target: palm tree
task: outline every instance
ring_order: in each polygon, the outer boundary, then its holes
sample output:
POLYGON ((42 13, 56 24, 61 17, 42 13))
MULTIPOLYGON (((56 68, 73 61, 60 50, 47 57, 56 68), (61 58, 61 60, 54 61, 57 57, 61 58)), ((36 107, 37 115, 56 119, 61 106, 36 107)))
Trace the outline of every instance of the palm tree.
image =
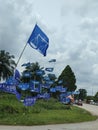
MULTIPOLYGON (((32 79, 33 80, 37 79, 35 80, 41 81, 42 77, 42 75, 38 75, 37 76, 36 71, 41 70, 39 71, 44 71, 42 70, 43 68, 42 66, 41 68, 38 62, 35 63, 30 63, 30 65, 25 67, 25 68, 24 72, 23 70, 22 81, 26 82, 24 81, 28 81, 28 82, 32 79), (24 75, 25 73, 29 73, 31 75, 30 78, 26 78, 24 75)), ((44 72, 43 73, 44 75, 44 72)))
POLYGON ((13 59, 15 58, 14 55, 10 55, 10 53, 9 52, 5 52, 5 50, 1 50, 0 53, 0 82, 2 78, 3 80, 8 78, 8 77, 13 75, 14 69, 16 65, 15 61, 13 59))

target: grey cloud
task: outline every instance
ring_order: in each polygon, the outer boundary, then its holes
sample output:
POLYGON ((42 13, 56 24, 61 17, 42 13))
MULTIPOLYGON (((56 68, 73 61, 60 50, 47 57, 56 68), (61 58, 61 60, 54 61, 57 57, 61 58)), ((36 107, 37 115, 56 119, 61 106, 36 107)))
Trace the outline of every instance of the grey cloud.
POLYGON ((66 59, 65 63, 71 65, 77 77, 77 82, 79 88, 80 85, 83 89, 83 87, 89 89, 90 86, 95 87, 95 90, 97 90, 97 74, 95 74, 95 72, 97 73, 97 65, 94 69, 93 66, 96 64, 98 64, 97 58, 98 54, 97 47, 98 49, 98 20, 97 16, 98 8, 98 1, 94 0, 72 0, 70 1, 68 1, 62 6, 61 11, 61 16, 63 23, 63 28, 64 26, 64 25, 67 26, 67 30, 66 27, 65 27, 66 33, 69 35, 66 35, 66 39, 70 39, 70 43, 67 42, 68 46, 66 47, 67 48, 68 59, 66 59))
MULTIPOLYGON (((57 16, 57 12, 55 10, 52 17, 54 19, 50 19, 49 23, 45 23, 45 22, 42 16, 35 10, 34 9, 34 5, 36 1, 35 2, 31 0, 27 1, 28 0, 21 1, 23 0, 12 0, 8 1, 0 0, 0 49, 4 49, 15 55, 17 60, 28 38, 31 33, 35 23, 38 22, 38 23, 43 29, 49 37, 50 41, 49 46, 47 53, 47 57, 43 58, 40 54, 41 53, 37 52, 28 46, 25 51, 23 56, 19 64, 19 67, 23 62, 27 62, 28 59, 31 62, 35 62, 36 60, 40 62, 43 60, 43 65, 44 65, 48 64, 44 61, 48 61, 48 60, 56 57, 57 61, 55 65, 55 72, 58 76, 65 67, 65 66, 69 64, 76 75, 78 87, 82 87, 89 88, 90 85, 95 86, 96 89, 97 87, 97 79, 98 75, 97 71, 98 65, 97 67, 98 61, 97 62, 98 54, 98 21, 97 14, 98 10, 97 8, 98 4, 97 0, 64 0, 62 4, 61 12, 61 17, 60 17, 56 19, 60 19, 60 24, 59 21, 55 24, 55 16, 57 16), (47 24, 52 23, 52 20, 55 25, 52 24, 51 27, 47 24)), ((41 8, 40 6, 38 7, 41 12, 41 8)), ((49 13, 45 12, 44 15, 48 14, 49 13)), ((47 0, 46 5, 49 5, 47 0)), ((46 7, 48 11, 48 6, 46 7)), ((43 11, 47 11, 45 10, 43 8, 43 11)), ((46 19, 47 17, 44 16, 46 19)), ((42 2, 41 5, 43 5, 42 2)))
POLYGON ((0 3, 1 3, 0 6, 0 48, 3 49, 4 49, 12 53, 17 56, 18 56, 17 51, 21 51, 21 47, 22 49, 24 45, 23 43, 27 41, 25 41, 27 37, 26 35, 28 31, 27 26, 24 26, 29 23, 30 20, 31 22, 30 15, 31 15, 33 6, 31 6, 31 2, 29 5, 26 0, 22 1, 14 1, 16 0, 5 1, 1 0, 0 3), (30 10, 31 8, 31 12, 30 14, 30 10), (28 13, 29 11, 29 15, 27 15, 28 13), (2 4, 3 1, 3 6, 2 4))
POLYGON ((80 27, 85 30, 90 30, 94 32, 94 31, 98 31, 98 17, 94 18, 84 17, 86 18, 83 18, 80 24, 80 27))
POLYGON ((80 17, 85 17, 89 15, 93 16, 92 17, 96 16, 96 11, 98 11, 98 1, 96 0, 69 0, 71 1, 66 1, 64 5, 62 5, 61 12, 61 16, 67 17, 65 16, 67 15, 71 15, 69 14, 78 15, 80 17))

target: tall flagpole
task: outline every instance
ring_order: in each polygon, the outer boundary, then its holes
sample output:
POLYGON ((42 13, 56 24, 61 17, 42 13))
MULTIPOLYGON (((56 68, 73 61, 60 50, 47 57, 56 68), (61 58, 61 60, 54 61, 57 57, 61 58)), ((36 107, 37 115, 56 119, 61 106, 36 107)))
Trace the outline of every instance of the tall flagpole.
POLYGON ((21 58, 26 47, 28 43, 26 43, 20 55, 16 64, 16 68, 21 58))

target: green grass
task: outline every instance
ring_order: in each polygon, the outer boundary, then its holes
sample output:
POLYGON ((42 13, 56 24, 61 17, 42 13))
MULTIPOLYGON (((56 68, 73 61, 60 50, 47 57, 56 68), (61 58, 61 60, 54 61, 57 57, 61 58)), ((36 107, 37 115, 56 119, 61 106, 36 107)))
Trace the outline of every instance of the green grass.
POLYGON ((95 116, 93 116, 88 112, 83 109, 81 109, 77 107, 73 106, 69 106, 62 104, 56 100, 55 99, 51 99, 47 101, 43 100, 38 100, 34 106, 28 107, 26 107, 22 104, 24 103, 19 102, 14 95, 8 94, 0 93, 0 124, 11 125, 44 125, 49 124, 72 123, 88 121, 91 121, 97 119, 97 117, 95 116))

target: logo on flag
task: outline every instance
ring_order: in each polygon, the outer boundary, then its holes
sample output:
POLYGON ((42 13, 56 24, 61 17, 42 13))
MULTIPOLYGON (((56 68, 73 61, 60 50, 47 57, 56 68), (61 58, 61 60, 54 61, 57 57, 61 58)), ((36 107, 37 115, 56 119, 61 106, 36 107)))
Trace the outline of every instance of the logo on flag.
POLYGON ((29 42, 29 45, 33 48, 37 50, 42 54, 45 56, 46 56, 46 52, 48 48, 49 44, 49 39, 43 31, 39 28, 37 24, 36 24, 32 33, 30 37, 27 42, 28 44, 29 42))

